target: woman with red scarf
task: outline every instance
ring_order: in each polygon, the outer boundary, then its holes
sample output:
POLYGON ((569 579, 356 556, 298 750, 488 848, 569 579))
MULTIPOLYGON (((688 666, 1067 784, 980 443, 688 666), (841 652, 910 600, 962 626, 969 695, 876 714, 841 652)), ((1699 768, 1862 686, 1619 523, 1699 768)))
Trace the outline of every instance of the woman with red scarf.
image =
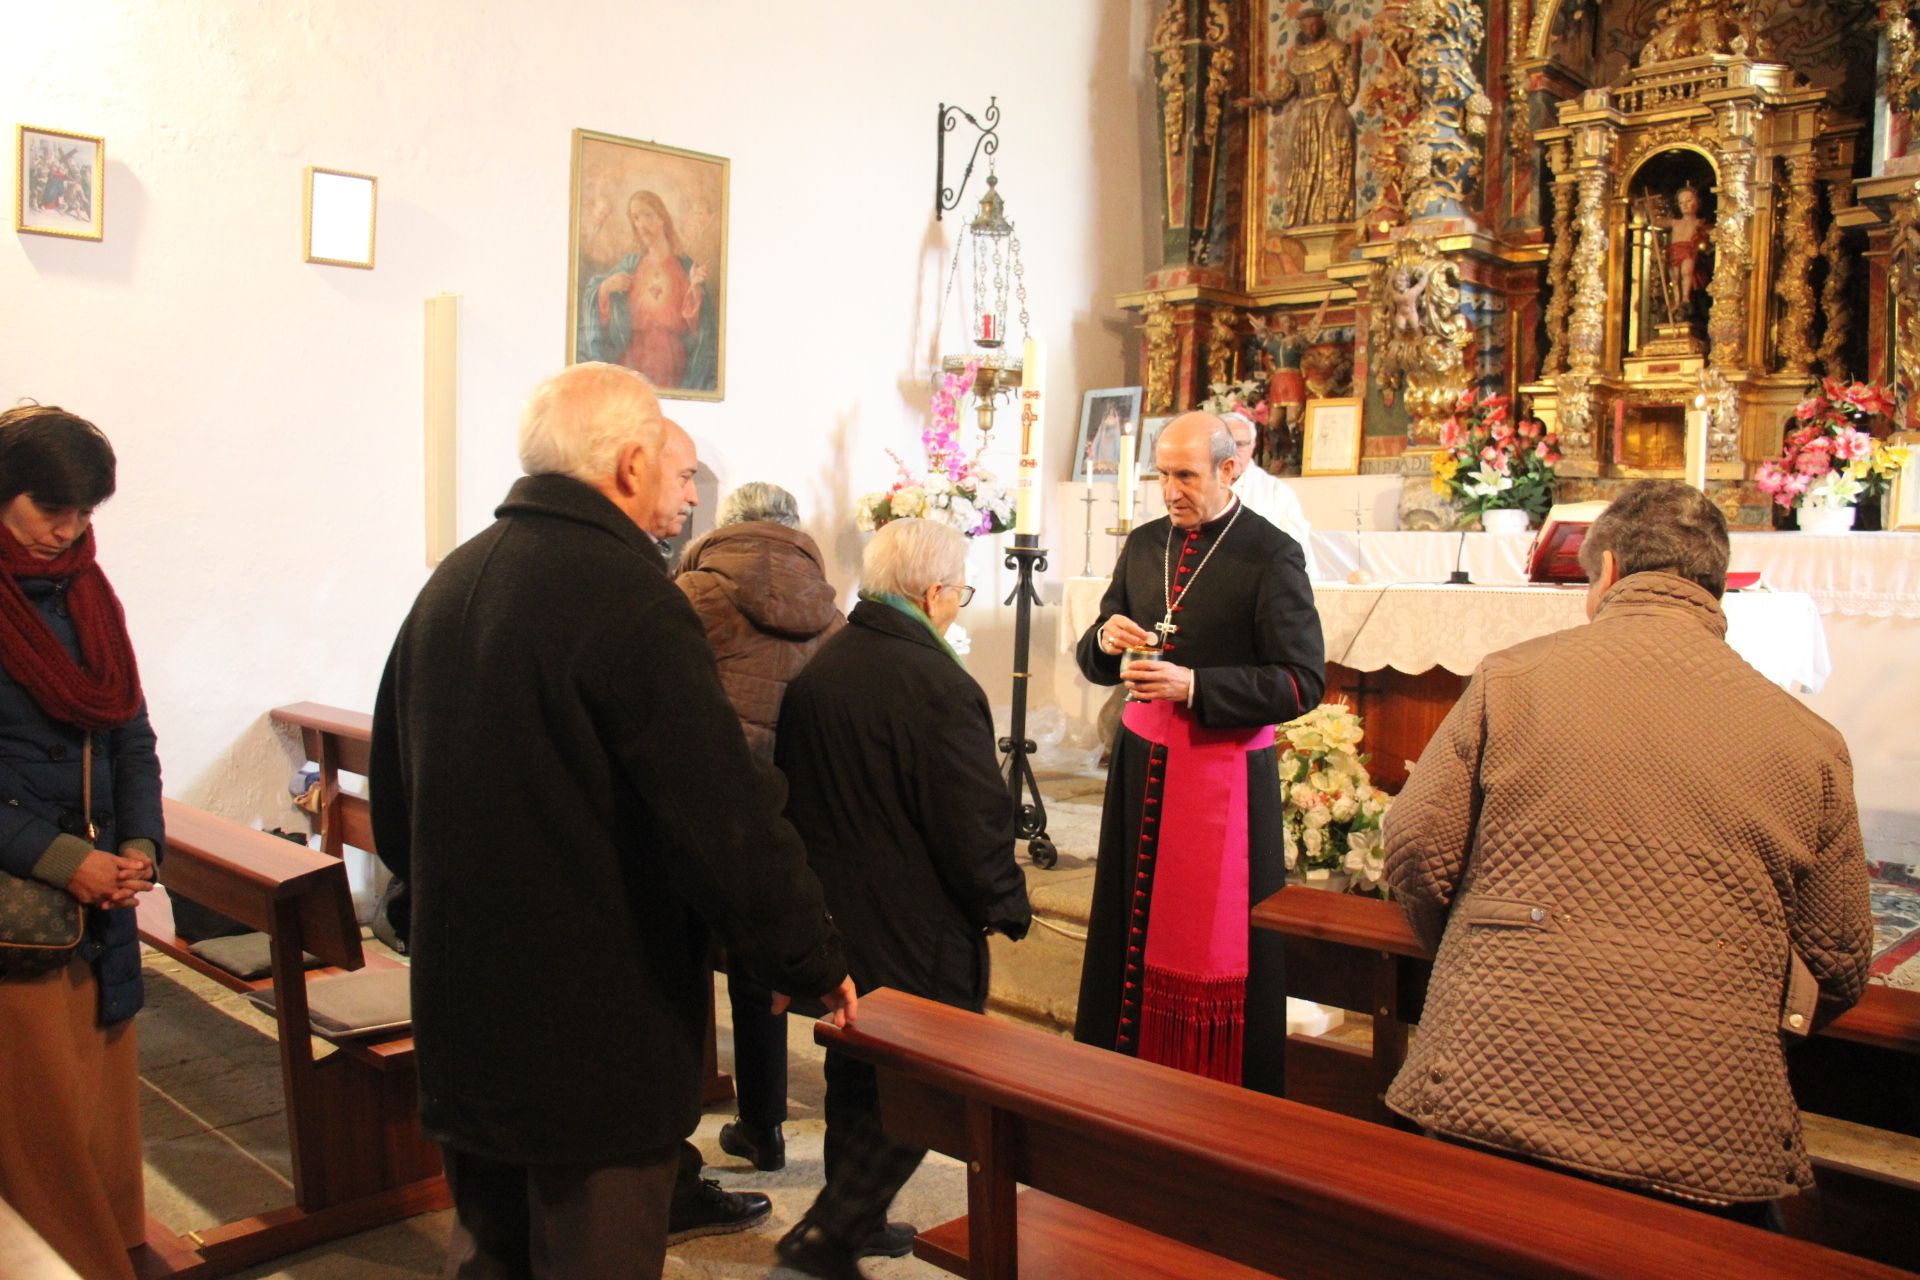
POLYGON ((145 1220, 133 1015, 142 1003, 139 943, 132 903, 151 886, 164 836, 158 761, 121 606, 96 562, 91 513, 115 491, 115 457, 107 440, 92 424, 56 408, 36 405, 0 412, 0 875, 31 879, 62 889, 86 908, 83 941, 64 967, 38 973, 0 967, 0 1194, 77 1272, 91 1280, 134 1276, 127 1250, 143 1240, 145 1220))

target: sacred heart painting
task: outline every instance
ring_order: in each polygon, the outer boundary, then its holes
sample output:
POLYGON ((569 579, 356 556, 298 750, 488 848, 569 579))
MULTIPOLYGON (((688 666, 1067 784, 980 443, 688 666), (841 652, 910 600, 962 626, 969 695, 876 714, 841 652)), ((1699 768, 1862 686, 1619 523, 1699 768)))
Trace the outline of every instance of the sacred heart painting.
POLYGON ((728 159, 580 129, 573 132, 568 349, 568 362, 601 361, 623 365, 646 375, 663 397, 712 400, 724 399, 728 159))

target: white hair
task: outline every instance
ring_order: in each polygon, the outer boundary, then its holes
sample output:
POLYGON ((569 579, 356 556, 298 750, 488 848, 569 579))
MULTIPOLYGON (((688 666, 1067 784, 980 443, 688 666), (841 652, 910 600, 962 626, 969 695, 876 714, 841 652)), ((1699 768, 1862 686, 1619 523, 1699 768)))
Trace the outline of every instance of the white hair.
POLYGON ((618 365, 586 361, 545 379, 531 394, 522 412, 518 441, 521 466, 527 475, 560 474, 591 483, 605 478, 613 472, 621 449, 636 442, 651 453, 661 447, 664 417, 652 385, 641 374, 618 365))
POLYGON ((742 484, 732 491, 721 501, 716 514, 715 526, 721 527, 744 522, 767 521, 793 528, 800 526, 797 501, 790 492, 779 486, 768 482, 753 481, 742 484))
POLYGON ((959 586, 964 584, 967 548, 967 538, 951 525, 924 519, 895 519, 882 526, 863 550, 862 587, 869 594, 891 593, 917 601, 935 584, 959 586))

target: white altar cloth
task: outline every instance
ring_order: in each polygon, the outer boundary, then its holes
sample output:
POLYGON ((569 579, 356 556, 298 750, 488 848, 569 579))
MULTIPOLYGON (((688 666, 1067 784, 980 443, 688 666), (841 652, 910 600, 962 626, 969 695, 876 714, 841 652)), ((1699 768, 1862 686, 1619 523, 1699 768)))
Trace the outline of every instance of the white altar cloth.
MULTIPOLYGON (((1730 538, 1730 568, 1735 571, 1758 571, 1775 591, 1806 593, 1821 613, 1920 619, 1920 533, 1858 533, 1815 535, 1793 532, 1734 532, 1730 538)), ((1466 569, 1475 585, 1523 585, 1534 534, 1467 533, 1461 533, 1314 531, 1316 557, 1325 581, 1343 582, 1356 567, 1364 567, 1377 583, 1444 583, 1457 562, 1466 569)))
MULTIPOLYGON (((1314 584, 1328 661, 1365 672, 1389 667, 1414 675, 1437 666, 1468 676, 1486 655, 1537 636, 1585 624, 1585 587, 1314 584)), ((1833 670, 1821 614, 1807 594, 1782 592, 1738 592, 1725 597, 1729 645, 1776 685, 1818 692, 1833 670)), ((1084 631, 1096 621, 1108 579, 1076 576, 1065 583, 1058 638, 1061 653, 1072 653, 1084 631)))
MULTIPOLYGON (((1486 655, 1532 638, 1586 623, 1584 587, 1498 587, 1430 585, 1353 586, 1321 583, 1314 586, 1329 662, 1365 672, 1389 667, 1413 675, 1439 666, 1459 675, 1469 675, 1486 655)), ((1741 657, 1775 684, 1817 692, 1833 671, 1820 613, 1810 598, 1801 593, 1747 592, 1729 594, 1723 603, 1728 619, 1728 643, 1741 657)))

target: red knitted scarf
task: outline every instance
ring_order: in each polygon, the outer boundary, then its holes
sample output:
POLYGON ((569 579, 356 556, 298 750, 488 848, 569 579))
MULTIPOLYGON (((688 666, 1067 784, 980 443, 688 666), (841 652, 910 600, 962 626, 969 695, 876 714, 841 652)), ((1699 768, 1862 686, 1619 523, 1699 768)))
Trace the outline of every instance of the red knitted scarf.
POLYGON ((25 688, 50 718, 91 730, 114 727, 130 719, 140 707, 142 691, 121 605, 95 559, 95 537, 90 529, 51 562, 37 559, 9 532, 0 529, 0 666, 25 688), (81 656, 77 663, 18 583, 23 578, 66 580, 67 608, 73 621, 81 656))

